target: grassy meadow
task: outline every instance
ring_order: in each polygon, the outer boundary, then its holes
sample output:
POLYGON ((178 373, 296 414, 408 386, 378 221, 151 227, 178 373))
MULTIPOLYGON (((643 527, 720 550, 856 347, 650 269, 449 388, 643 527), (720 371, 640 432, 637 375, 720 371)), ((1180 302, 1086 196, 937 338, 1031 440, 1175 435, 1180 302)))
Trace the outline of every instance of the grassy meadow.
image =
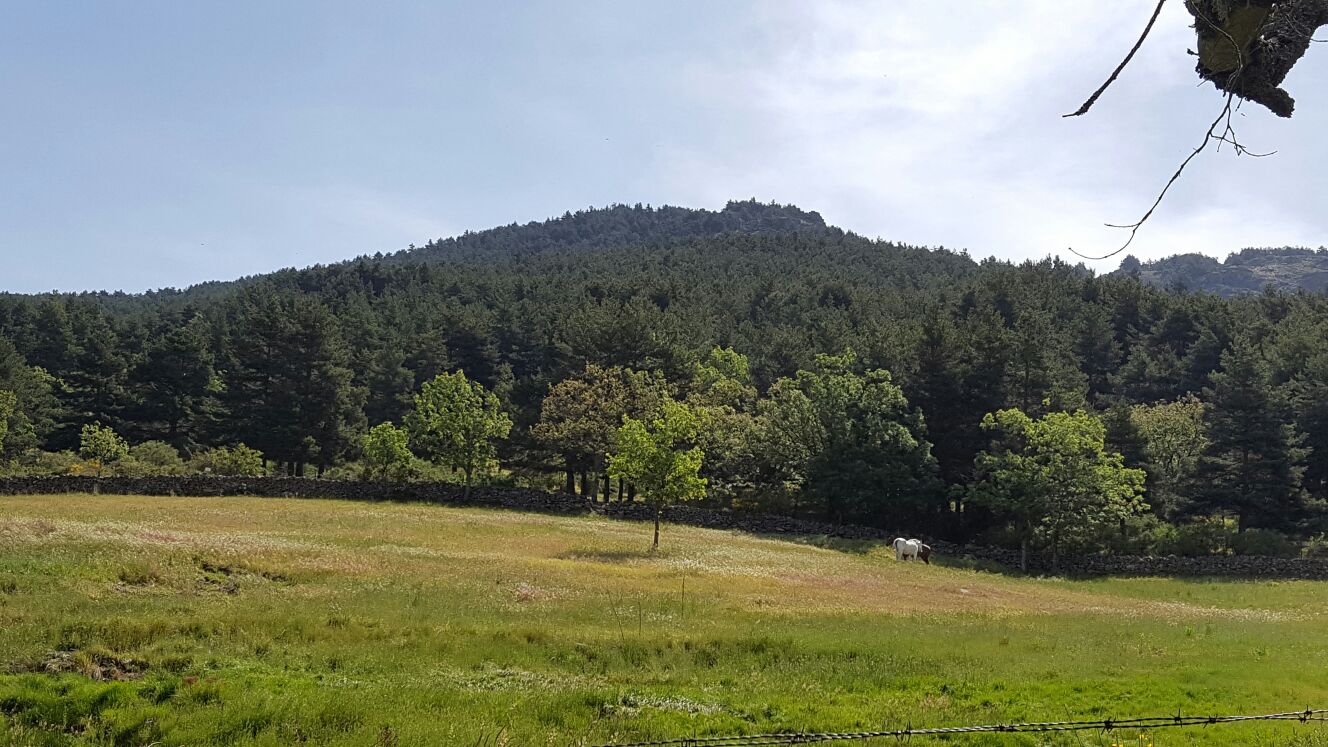
MULTIPOLYGON (((770 538, 666 525, 659 554, 650 555, 648 526, 610 520, 430 506, 244 498, 159 498, 81 495, 0 497, 0 743, 19 745, 590 745, 624 740, 796 729, 835 730, 1165 714, 1266 712, 1328 706, 1328 584, 1126 579, 1087 581, 1015 578, 961 567, 896 563, 884 546, 770 538)), ((1105 745, 1328 745, 1328 726, 1256 723, 1138 733, 986 736, 912 740, 914 744, 1105 745)))

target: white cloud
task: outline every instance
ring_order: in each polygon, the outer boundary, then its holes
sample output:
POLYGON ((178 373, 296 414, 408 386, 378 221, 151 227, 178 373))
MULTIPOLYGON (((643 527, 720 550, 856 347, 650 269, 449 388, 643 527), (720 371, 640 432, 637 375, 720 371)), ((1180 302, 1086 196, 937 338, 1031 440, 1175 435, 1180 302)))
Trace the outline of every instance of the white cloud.
MULTIPOLYGON (((822 211, 828 220, 869 235, 928 245, 941 244, 1014 259, 1060 253, 1072 246, 1087 254, 1103 254, 1123 242, 1126 234, 1103 224, 1130 222, 1142 214, 1181 159, 1193 148, 1222 101, 1212 90, 1197 88, 1186 48, 1193 45, 1187 13, 1173 2, 1125 74, 1086 117, 1061 119, 1099 85, 1137 38, 1155 3, 1149 0, 1108 5, 1054 0, 955 2, 901 0, 884 4, 825 0, 814 4, 762 3, 755 12, 768 48, 761 54, 746 52, 717 66, 710 60, 691 71, 696 96, 727 102, 731 118, 753 134, 746 150, 717 149, 711 142, 674 143, 660 163, 671 189, 712 205, 726 196, 751 196, 793 201, 822 211)), ((1277 204, 1276 191, 1213 195, 1210 183, 1233 184, 1265 167, 1207 152, 1145 227, 1130 250, 1143 259, 1186 250, 1221 255, 1248 245, 1321 244, 1328 227, 1322 218, 1297 220, 1277 204)), ((1295 189, 1297 164, 1273 165, 1289 176, 1279 188, 1295 189)), ((1249 111, 1262 136, 1272 116, 1249 111)), ((1111 270, 1120 258, 1096 265, 1111 270)))

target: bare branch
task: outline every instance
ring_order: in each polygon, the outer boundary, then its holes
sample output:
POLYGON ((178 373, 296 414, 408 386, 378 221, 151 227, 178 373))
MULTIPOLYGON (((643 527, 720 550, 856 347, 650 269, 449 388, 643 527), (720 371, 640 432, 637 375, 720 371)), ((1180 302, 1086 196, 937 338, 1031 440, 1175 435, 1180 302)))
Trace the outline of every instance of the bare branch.
POLYGON ((1101 256, 1086 255, 1070 247, 1070 252, 1084 259, 1097 261, 1110 258, 1126 250, 1132 243, 1143 224, 1148 221, 1193 159, 1203 152, 1212 141, 1217 141, 1219 151, 1222 143, 1230 144, 1238 155, 1250 155, 1256 157, 1266 157, 1276 152, 1254 153, 1238 142, 1232 123, 1232 118, 1238 105, 1234 98, 1240 94, 1239 79, 1248 64, 1244 47, 1226 29, 1204 14, 1196 2, 1186 2, 1187 7, 1194 16, 1209 26, 1211 35, 1222 37, 1232 47, 1228 53, 1234 60, 1234 68, 1230 71, 1226 83, 1218 83, 1219 87, 1227 92, 1222 110, 1205 132, 1202 142, 1181 163, 1161 190, 1154 202, 1139 220, 1131 224, 1104 224, 1110 227, 1130 230, 1129 238, 1119 248, 1101 256), (1219 125, 1222 129, 1218 135, 1219 125))
POLYGON ((1063 115, 1064 118, 1080 116, 1088 112, 1097 100, 1118 77, 1141 47, 1143 43, 1150 33, 1158 18, 1166 0, 1159 0, 1157 5, 1144 30, 1134 45, 1104 83, 1074 112, 1063 115))
POLYGON ((1159 0, 1155 9, 1143 32, 1132 48, 1106 81, 1083 103, 1079 109, 1072 113, 1063 115, 1065 118, 1083 115, 1094 105, 1096 101, 1117 78, 1140 48, 1152 29, 1161 12, 1166 0, 1159 0))
POLYGON ((1193 159, 1206 149, 1210 141, 1222 139, 1216 133, 1217 128, 1226 120, 1229 127, 1229 119, 1233 104, 1234 93, 1228 93, 1223 109, 1207 130, 1202 141, 1177 168, 1146 213, 1134 224, 1104 224, 1111 228, 1129 229, 1130 235, 1123 245, 1113 251, 1101 256, 1092 256, 1084 254, 1070 247, 1069 251, 1083 259, 1092 260, 1101 260, 1110 258, 1126 250, 1132 243, 1140 228, 1153 214, 1171 188, 1176 182, 1193 159))

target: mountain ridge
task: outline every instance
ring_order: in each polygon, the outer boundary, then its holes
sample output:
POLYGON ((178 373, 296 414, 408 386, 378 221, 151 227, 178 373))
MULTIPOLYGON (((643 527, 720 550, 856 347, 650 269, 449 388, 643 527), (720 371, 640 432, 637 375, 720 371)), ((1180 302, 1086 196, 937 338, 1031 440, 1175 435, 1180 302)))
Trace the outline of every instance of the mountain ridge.
POLYGON ((549 252, 578 252, 634 246, 651 246, 699 238, 711 238, 727 234, 758 235, 801 233, 845 234, 844 230, 827 225, 819 212, 802 210, 793 204, 763 203, 753 199, 731 200, 720 210, 674 206, 629 205, 617 203, 600 208, 592 207, 539 221, 509 224, 435 239, 390 253, 363 254, 338 261, 298 267, 292 266, 230 279, 204 281, 179 288, 167 287, 135 293, 109 289, 56 292, 20 293, 0 290, 0 296, 121 298, 172 301, 203 300, 274 277, 367 261, 391 265, 402 265, 511 260, 549 252))
POLYGON ((1222 261, 1210 256, 1194 253, 1180 254, 1144 263, 1131 255, 1122 260, 1120 268, 1109 275, 1132 275, 1152 285, 1174 290, 1206 292, 1225 297, 1230 297, 1262 292, 1266 287, 1285 292, 1303 291, 1318 293, 1328 290, 1328 248, 1281 247, 1277 248, 1248 248, 1230 254, 1222 261))

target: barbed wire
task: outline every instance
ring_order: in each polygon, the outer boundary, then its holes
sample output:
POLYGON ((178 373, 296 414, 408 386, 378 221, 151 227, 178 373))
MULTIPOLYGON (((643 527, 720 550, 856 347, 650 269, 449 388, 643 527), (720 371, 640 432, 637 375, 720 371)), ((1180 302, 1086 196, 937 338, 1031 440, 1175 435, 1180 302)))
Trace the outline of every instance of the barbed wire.
POLYGON ((997 733, 1065 732, 1076 731, 1109 731, 1122 728, 1151 729, 1191 726, 1202 726, 1256 721, 1328 721, 1328 709, 1308 709, 1260 715, 1185 716, 1178 712, 1172 716, 1145 717, 1078 721, 1035 722, 947 727, 905 728, 889 730, 846 732, 794 732, 731 736, 689 737, 660 740, 602 744, 593 747, 761 747, 855 741, 879 738, 997 733))

